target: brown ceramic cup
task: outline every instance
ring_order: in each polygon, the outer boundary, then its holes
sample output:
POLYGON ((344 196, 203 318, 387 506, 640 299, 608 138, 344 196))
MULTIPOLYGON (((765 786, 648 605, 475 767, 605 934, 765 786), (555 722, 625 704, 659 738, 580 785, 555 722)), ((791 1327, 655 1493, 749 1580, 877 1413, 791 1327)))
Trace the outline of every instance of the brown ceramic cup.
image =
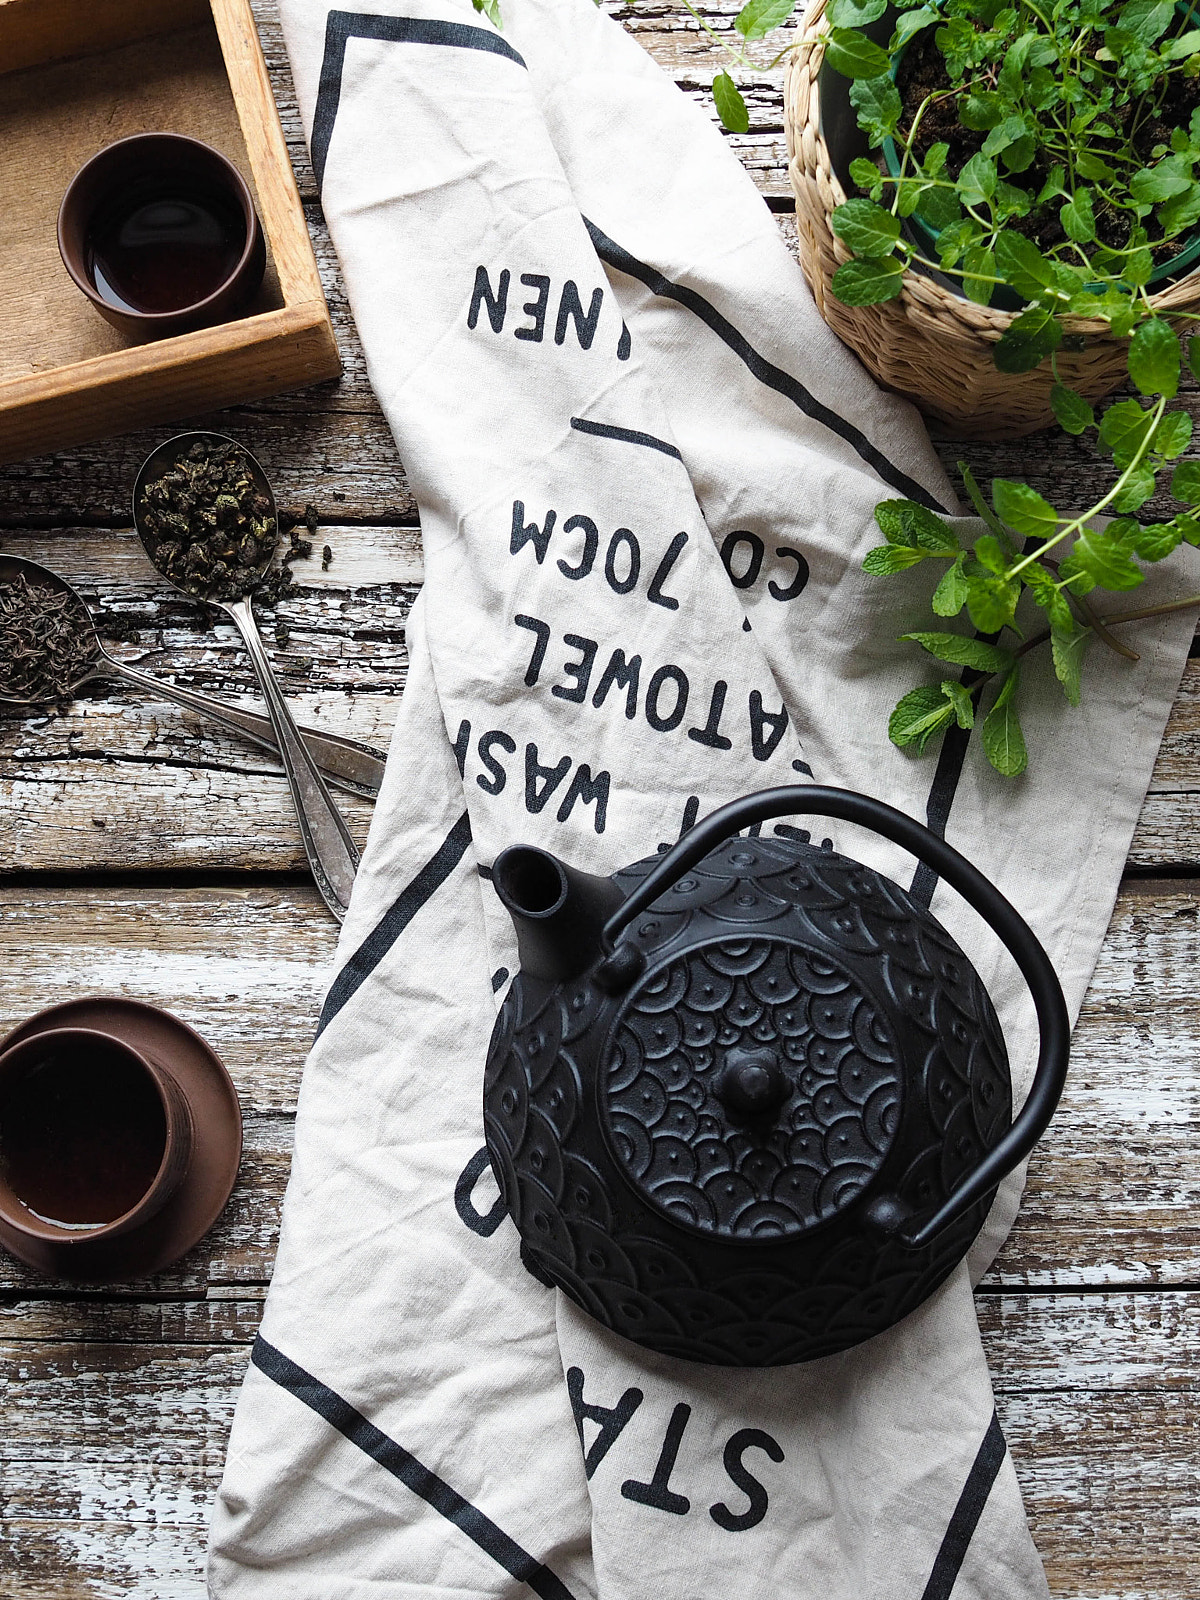
POLYGON ((53 1028, 19 1040, 0 1054, 0 1219, 21 1238, 61 1247, 90 1245, 140 1229, 176 1192, 187 1170, 193 1149, 193 1123, 188 1104, 173 1076, 146 1055, 114 1036, 89 1027, 53 1028))
POLYGON ((247 183, 234 165, 208 144, 182 135, 158 132, 131 136, 105 147, 77 172, 64 195, 58 218, 58 247, 68 274, 105 319, 136 341, 156 339, 229 320, 253 297, 263 278, 266 257, 264 237, 247 183))

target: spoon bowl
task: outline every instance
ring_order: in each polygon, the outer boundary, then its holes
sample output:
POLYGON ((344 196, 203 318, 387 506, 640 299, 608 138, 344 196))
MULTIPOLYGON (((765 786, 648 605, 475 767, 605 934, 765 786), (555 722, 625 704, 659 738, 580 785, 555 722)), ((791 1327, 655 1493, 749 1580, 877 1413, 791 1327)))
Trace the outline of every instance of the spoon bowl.
MULTIPOLYGON (((67 580, 43 565, 23 557, 0 554, 0 586, 23 575, 28 583, 49 588, 69 598, 80 635, 87 634, 94 651, 84 670, 66 687, 52 694, 19 696, 0 692, 0 704, 27 709, 72 697, 88 682, 121 678, 156 696, 162 696, 202 715, 278 756, 279 750, 269 718, 157 677, 110 653, 100 639, 86 601, 67 580)), ((386 759, 383 752, 354 740, 309 727, 300 727, 302 739, 327 779, 346 791, 371 800, 378 794, 386 759)))

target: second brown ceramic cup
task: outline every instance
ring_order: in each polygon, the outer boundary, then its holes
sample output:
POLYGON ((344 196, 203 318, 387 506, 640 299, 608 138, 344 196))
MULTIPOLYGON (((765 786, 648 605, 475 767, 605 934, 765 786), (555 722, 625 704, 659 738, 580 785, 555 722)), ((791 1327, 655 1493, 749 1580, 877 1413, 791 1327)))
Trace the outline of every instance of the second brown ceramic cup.
POLYGON ((180 1185, 192 1154, 193 1130, 189 1107, 173 1077, 141 1052, 99 1030, 69 1027, 49 1030, 17 1042, 0 1055, 0 1219, 24 1238, 66 1247, 115 1238, 137 1228, 158 1212, 180 1185))
POLYGON ((78 171, 65 193, 58 217, 58 245, 67 273, 104 318, 137 341, 160 338, 229 320, 252 298, 261 283, 266 261, 265 241, 248 186, 237 168, 215 149, 200 141, 174 133, 156 132, 127 137, 104 148, 78 171), (103 230, 115 235, 114 246, 136 279, 138 250, 142 250, 156 280, 152 306, 139 307, 96 280, 97 234, 103 230), (212 268, 207 280, 197 273, 203 251, 221 266, 212 268), (185 220, 188 212, 202 233, 189 237, 185 220), (171 209, 186 216, 181 232, 178 214, 171 232, 171 209), (206 225, 213 237, 202 236, 206 225))

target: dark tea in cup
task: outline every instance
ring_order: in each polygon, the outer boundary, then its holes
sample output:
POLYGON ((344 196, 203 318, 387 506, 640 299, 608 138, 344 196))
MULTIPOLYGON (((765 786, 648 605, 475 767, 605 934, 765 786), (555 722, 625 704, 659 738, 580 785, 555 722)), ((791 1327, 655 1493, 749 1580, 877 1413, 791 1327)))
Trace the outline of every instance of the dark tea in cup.
POLYGON ((134 135, 104 147, 77 172, 63 198, 58 217, 58 245, 67 272, 104 318, 136 340, 171 336, 223 321, 240 312, 256 293, 266 268, 265 240, 248 185, 235 165, 212 147, 186 136, 163 132, 134 135))
POLYGON ((104 1033, 80 1027, 47 1031, 18 1043, 0 1055, 0 1214, 11 1225, 38 1236, 66 1241, 115 1234, 139 1223, 160 1207, 177 1185, 191 1147, 190 1114, 173 1081, 137 1051, 104 1033))

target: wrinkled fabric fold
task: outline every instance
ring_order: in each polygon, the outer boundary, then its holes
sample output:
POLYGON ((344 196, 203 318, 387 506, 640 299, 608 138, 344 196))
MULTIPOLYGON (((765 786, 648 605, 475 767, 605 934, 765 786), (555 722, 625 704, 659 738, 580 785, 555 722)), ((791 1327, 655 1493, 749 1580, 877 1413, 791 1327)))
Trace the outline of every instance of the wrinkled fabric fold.
MULTIPOLYGON (((517 962, 512 929, 487 880, 493 858, 510 843, 539 843, 584 871, 607 874, 674 841, 700 814, 751 790, 812 781, 864 790, 935 824, 1001 886, 1049 948, 1075 1014, 1091 974, 1192 629, 1189 616, 1146 625, 1138 665, 1095 658, 1084 707, 1069 713, 1049 673, 1029 675, 1030 775, 1007 783, 963 740, 938 761, 912 762, 886 742, 887 711, 913 678, 912 647, 895 642, 928 608, 920 572, 883 582, 862 573, 878 500, 904 494, 955 514, 952 492, 914 412, 875 387, 826 327, 754 186, 707 119, 591 0, 502 0, 502 33, 459 0, 421 0, 349 13, 312 0, 281 0, 285 36, 328 222, 376 391, 420 506, 426 582, 408 623, 410 670, 379 803, 302 1087, 276 1273, 236 1415, 212 1528, 208 1586, 218 1600, 490 1595, 615 1600, 820 1594, 823 1600, 1027 1600, 1047 1594, 981 1350, 970 1290, 1016 1214, 1021 1176, 1006 1181, 968 1264, 904 1322, 853 1350, 797 1367, 735 1371, 655 1356, 608 1333, 525 1270, 484 1151, 481 1092, 488 1036, 517 962)), ((926 898, 979 968, 1006 1029, 1018 1102, 1037 1056, 1032 1009, 1000 945, 935 878, 882 840, 792 817, 926 898)))

